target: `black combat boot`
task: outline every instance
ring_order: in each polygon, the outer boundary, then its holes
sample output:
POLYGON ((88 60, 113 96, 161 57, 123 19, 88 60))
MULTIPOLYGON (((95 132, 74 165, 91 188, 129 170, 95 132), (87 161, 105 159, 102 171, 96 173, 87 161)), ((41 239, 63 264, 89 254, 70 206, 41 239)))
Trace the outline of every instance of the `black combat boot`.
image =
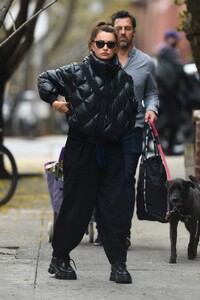
POLYGON ((116 262, 115 264, 111 265, 110 281, 115 281, 117 283, 130 284, 132 283, 132 279, 130 273, 127 271, 126 264, 125 262, 116 262))
POLYGON ((55 274, 55 278, 59 279, 72 280, 76 280, 77 278, 76 274, 74 270, 71 266, 69 261, 66 261, 61 258, 57 258, 53 257, 52 258, 48 271, 48 272, 52 274, 55 274))
POLYGON ((98 234, 94 242, 94 245, 97 246, 102 246, 102 241, 100 236, 99 233, 98 234))

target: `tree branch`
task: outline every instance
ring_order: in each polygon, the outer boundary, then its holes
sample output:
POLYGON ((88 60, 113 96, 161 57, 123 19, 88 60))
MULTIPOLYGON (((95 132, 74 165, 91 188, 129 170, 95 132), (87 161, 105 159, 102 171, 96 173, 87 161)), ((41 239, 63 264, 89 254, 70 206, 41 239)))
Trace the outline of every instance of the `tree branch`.
MULTIPOLYGON (((33 21, 26 26, 26 28, 18 32, 7 44, 5 48, 6 52, 4 50, 4 54, 5 58, 7 55, 6 64, 6 74, 9 78, 11 75, 16 69, 23 59, 25 55, 33 44, 35 26, 39 15, 35 17, 33 21), (15 51, 12 51, 14 47, 15 51)), ((42 7, 45 1, 46 0, 38 0, 35 9, 34 14, 39 11, 42 7)), ((24 18, 25 11, 18 13, 24 18)), ((28 0, 21 0, 21 5, 23 4, 22 2, 28 0)))
POLYGON ((4 3, 0 8, 0 27, 1 27, 7 14, 9 9, 11 5, 14 0, 5 0, 4 3))
POLYGON ((34 19, 42 12, 48 8, 56 2, 59 0, 54 0, 42 8, 37 12, 30 18, 19 27, 18 28, 18 29, 14 31, 11 35, 0 44, 0 48, 4 46, 10 39, 22 29, 29 23, 34 19))
POLYGON ((57 32, 55 37, 55 33, 53 37, 51 34, 51 46, 51 50, 55 51, 55 50, 58 46, 60 42, 63 38, 64 35, 65 37, 67 33, 70 29, 71 23, 72 25, 73 14, 76 8, 78 0, 72 0, 69 2, 68 15, 64 22, 63 22, 64 24, 62 29, 61 34, 57 34, 57 32))

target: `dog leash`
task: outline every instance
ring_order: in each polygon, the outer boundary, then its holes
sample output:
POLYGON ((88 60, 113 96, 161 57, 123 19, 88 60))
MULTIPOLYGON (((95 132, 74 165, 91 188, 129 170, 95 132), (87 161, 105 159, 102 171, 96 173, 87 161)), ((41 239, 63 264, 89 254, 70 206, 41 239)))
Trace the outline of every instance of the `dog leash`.
POLYGON ((168 166, 163 150, 161 145, 159 141, 158 134, 157 130, 154 124, 150 119, 148 122, 150 127, 151 127, 156 141, 161 157, 163 161, 163 165, 164 164, 167 175, 167 179, 170 181, 172 179, 170 171, 168 167, 168 166))

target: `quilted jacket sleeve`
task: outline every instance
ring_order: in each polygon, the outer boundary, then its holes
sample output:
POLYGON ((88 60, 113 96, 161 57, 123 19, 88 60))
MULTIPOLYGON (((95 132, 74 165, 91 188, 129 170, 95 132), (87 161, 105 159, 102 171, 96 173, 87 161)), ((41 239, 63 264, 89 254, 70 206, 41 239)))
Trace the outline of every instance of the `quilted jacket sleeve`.
POLYGON ((55 70, 48 70, 42 73, 38 78, 38 88, 39 94, 41 99, 50 104, 51 104, 57 99, 58 95, 64 96, 66 98, 68 93, 67 92, 67 86, 69 82, 70 72, 69 73, 70 66, 68 65, 55 70))

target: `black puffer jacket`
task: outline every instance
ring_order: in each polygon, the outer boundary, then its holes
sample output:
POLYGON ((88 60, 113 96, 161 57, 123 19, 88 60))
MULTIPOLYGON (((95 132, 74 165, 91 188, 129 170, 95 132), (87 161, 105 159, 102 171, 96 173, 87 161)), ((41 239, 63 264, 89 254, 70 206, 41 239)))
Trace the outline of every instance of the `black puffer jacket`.
POLYGON ((70 113, 67 115, 69 127, 69 133, 74 132, 81 133, 85 135, 95 142, 99 140, 120 140, 130 127, 134 125, 137 111, 137 102, 134 95, 132 77, 127 74, 120 66, 116 55, 111 61, 104 61, 100 60, 91 52, 89 56, 84 59, 84 62, 89 69, 90 73, 95 81, 102 96, 101 100, 93 91, 83 71, 81 64, 74 63, 67 65, 55 70, 44 71, 38 78, 38 88, 41 99, 51 104, 57 99, 58 95, 64 96, 69 103, 70 113), (101 129, 98 121, 103 102, 107 106, 103 117, 103 123, 101 129))

